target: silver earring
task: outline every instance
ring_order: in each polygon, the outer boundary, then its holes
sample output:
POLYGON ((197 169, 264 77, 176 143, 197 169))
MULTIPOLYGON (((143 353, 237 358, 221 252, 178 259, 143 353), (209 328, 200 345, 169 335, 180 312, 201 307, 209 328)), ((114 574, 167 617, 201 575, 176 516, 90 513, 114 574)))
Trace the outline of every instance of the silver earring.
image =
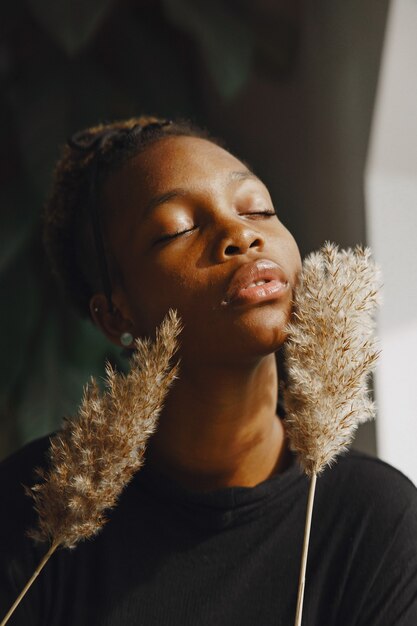
POLYGON ((125 347, 129 347, 132 343, 133 342, 133 338, 132 334, 128 332, 125 332, 121 334, 120 339, 121 344, 125 347))

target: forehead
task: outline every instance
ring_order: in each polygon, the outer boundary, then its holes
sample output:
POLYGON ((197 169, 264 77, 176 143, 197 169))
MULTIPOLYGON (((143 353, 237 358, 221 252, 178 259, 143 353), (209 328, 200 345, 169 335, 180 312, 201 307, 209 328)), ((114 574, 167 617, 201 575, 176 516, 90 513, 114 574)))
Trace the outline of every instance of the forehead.
POLYGON ((222 184, 228 173, 237 169, 246 169, 242 162, 222 148, 205 139, 190 137, 171 137, 162 139, 146 148, 143 152, 130 159, 119 171, 111 175, 104 187, 104 193, 106 204, 113 206, 130 206, 134 203, 136 210, 148 203, 154 195, 179 187, 185 188, 214 187, 222 184))

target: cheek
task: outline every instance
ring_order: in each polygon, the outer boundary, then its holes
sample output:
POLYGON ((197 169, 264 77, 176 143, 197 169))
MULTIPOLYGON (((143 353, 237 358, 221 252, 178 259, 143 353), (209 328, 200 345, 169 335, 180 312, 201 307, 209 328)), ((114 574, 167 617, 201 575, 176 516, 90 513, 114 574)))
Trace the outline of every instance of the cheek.
POLYGON ((136 324, 141 330, 142 334, 152 334, 154 329, 162 320, 170 308, 176 309, 181 317, 189 322, 196 308, 196 303, 200 302, 206 291, 205 285, 201 280, 198 270, 187 263, 186 259, 169 264, 161 260, 153 261, 151 266, 141 266, 126 285, 136 324))
POLYGON ((302 262, 300 252, 297 244, 294 238, 289 231, 285 228, 285 237, 281 237, 279 242, 277 244, 277 249, 279 252, 279 256, 283 261, 283 265, 287 272, 291 285, 293 286, 297 284, 298 279, 302 266, 302 262))

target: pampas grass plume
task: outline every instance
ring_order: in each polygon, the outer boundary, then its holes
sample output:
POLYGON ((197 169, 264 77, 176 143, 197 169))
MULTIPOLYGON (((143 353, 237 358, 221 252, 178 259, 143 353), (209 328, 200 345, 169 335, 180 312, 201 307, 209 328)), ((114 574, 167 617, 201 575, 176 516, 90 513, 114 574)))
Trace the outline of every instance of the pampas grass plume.
POLYGON ((170 310, 157 331, 155 341, 148 339, 136 339, 130 372, 126 375, 115 372, 109 363, 106 367, 106 390, 102 394, 94 378, 87 386, 76 418, 67 419, 61 430, 51 438, 49 453, 49 469, 37 469, 41 481, 25 491, 33 498, 38 517, 38 527, 29 531, 29 535, 38 542, 47 541, 50 546, 47 553, 0 626, 5 624, 49 558, 58 547, 74 548, 78 542, 92 537, 98 533, 106 521, 106 512, 115 506, 122 491, 143 464, 145 448, 149 438, 156 430, 158 417, 168 390, 178 373, 178 363, 172 366, 170 362, 178 348, 177 337, 181 330, 181 324, 175 311, 170 310))
POLYGON ((285 347, 288 381, 284 394, 287 416, 285 421, 291 449, 297 454, 300 463, 310 480, 295 622, 295 626, 301 626, 308 549, 317 476, 341 454, 346 451, 359 424, 375 417, 375 407, 369 395, 368 378, 379 354, 374 333, 374 312, 379 303, 380 271, 371 258, 370 248, 357 246, 353 249, 341 250, 334 244, 327 241, 320 250, 311 254, 304 260, 299 283, 295 291, 293 318, 287 329, 288 335, 285 347))
POLYGON ((289 382, 284 394, 288 417, 286 424, 291 447, 297 454, 300 462, 307 475, 320 474, 326 466, 332 463, 337 455, 345 451, 352 440, 359 424, 375 417, 375 406, 369 396, 368 377, 378 357, 379 353, 374 335, 374 313, 379 300, 380 275, 378 267, 371 259, 370 249, 358 246, 354 249, 341 250, 334 244, 327 242, 320 250, 309 255, 304 261, 299 284, 295 293, 293 321, 289 325, 285 351, 289 382))
POLYGON ((175 313, 171 310, 156 333, 154 344, 148 339, 136 339, 135 350, 131 362, 131 372, 126 375, 115 372, 109 363, 106 367, 106 391, 102 395, 94 378, 85 389, 77 418, 67 420, 61 431, 52 438, 49 452, 50 466, 49 470, 37 470, 42 482, 29 489, 39 516, 39 526, 29 533, 35 540, 56 543, 72 549, 78 541, 91 537, 99 531, 106 520, 104 512, 114 507, 123 489, 143 464, 145 448, 148 439, 156 429, 157 421, 166 394, 177 373, 178 365, 170 368, 170 360, 177 348, 176 338, 180 330, 180 323, 175 313))

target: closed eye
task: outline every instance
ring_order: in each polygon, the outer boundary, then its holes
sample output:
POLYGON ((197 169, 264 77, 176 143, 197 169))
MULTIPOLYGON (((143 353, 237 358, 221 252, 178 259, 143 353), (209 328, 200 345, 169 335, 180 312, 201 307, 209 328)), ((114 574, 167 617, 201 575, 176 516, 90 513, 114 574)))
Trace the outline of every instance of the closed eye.
POLYGON ((242 215, 255 216, 264 216, 269 217, 276 216, 276 214, 274 210, 266 210, 268 211, 263 211, 251 212, 242 214, 242 215))
MULTIPOLYGON (((180 231, 175 231, 177 232, 167 234, 157 239, 153 244, 159 244, 176 238, 187 233, 194 231, 196 227, 192 227, 194 228, 187 229, 180 231)), ((261 211, 245 213, 240 215, 249 216, 254 216, 271 217, 276 216, 275 210, 267 210, 265 211, 261 211)))
POLYGON ((165 242, 176 238, 179 236, 193 231, 196 227, 180 231, 177 231, 173 233, 167 234, 161 237, 154 242, 156 244, 165 242))

